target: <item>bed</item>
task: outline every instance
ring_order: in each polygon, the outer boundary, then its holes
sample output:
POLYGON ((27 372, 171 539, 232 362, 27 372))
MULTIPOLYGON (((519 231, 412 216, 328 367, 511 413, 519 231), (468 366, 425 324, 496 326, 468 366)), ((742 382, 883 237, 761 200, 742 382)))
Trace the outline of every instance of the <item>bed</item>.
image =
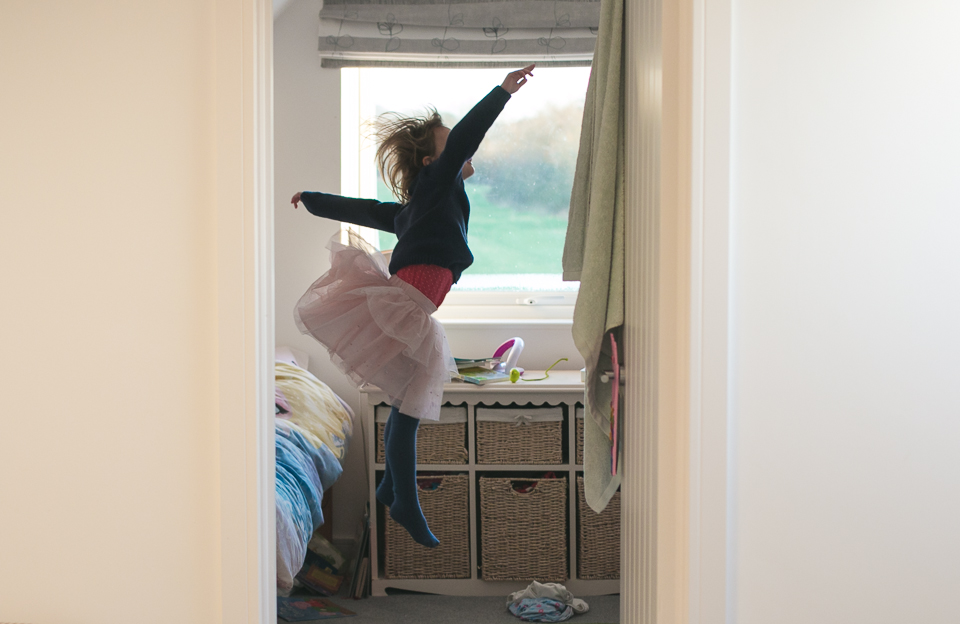
POLYGON ((306 370, 306 362, 296 357, 288 350, 279 349, 275 366, 276 388, 275 430, 276 436, 276 540, 277 590, 279 595, 289 595, 296 576, 304 562, 308 544, 314 533, 325 521, 321 507, 322 496, 337 480, 342 472, 341 462, 346 452, 353 429, 353 412, 329 387, 306 370))

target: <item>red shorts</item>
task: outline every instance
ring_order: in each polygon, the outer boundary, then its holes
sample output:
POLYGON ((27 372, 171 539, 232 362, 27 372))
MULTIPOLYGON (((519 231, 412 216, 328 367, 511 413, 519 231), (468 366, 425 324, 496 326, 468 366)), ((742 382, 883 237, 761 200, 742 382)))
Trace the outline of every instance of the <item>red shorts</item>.
POLYGON ((453 282, 451 270, 435 265, 422 264, 408 266, 397 271, 396 275, 401 279, 416 288, 438 307, 443 301, 446 295, 450 291, 453 282))

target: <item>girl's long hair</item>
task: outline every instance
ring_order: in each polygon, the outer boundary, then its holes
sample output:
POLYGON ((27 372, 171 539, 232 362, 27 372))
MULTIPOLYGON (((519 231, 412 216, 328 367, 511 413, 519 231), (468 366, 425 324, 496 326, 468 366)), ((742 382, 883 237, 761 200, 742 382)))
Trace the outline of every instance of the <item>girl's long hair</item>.
POLYGON ((434 130, 443 126, 442 120, 435 108, 429 108, 423 117, 407 117, 391 112, 380 115, 374 123, 374 136, 378 144, 376 155, 376 161, 381 177, 402 204, 410 201, 415 181, 423 165, 423 157, 434 157, 435 145, 434 130))

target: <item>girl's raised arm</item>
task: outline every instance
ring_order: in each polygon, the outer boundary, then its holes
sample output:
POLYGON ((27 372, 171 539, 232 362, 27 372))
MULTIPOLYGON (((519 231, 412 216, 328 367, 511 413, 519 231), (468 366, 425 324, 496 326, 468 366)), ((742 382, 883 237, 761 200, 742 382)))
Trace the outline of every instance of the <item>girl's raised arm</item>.
POLYGON ((508 74, 502 85, 495 88, 466 114, 450 132, 443 150, 434 163, 435 172, 442 177, 455 177, 460 171, 464 163, 474 155, 487 131, 492 125, 513 93, 521 88, 532 74, 534 64, 508 74))

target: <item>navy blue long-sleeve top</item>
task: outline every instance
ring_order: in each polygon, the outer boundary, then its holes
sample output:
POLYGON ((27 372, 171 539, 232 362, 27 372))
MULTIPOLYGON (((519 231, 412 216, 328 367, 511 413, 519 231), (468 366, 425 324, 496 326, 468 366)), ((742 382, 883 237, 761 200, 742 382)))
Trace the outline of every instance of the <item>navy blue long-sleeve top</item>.
POLYGON ((450 269, 455 284, 463 271, 472 264, 474 258, 468 247, 467 236, 470 206, 464 187, 461 170, 466 161, 473 157, 486 133, 512 96, 498 85, 466 114, 449 133, 445 146, 439 157, 421 170, 415 181, 410 201, 406 204, 351 198, 318 192, 303 192, 300 197, 308 211, 317 216, 343 221, 396 234, 399 239, 392 253, 389 269, 392 274, 409 265, 431 264, 450 269))

